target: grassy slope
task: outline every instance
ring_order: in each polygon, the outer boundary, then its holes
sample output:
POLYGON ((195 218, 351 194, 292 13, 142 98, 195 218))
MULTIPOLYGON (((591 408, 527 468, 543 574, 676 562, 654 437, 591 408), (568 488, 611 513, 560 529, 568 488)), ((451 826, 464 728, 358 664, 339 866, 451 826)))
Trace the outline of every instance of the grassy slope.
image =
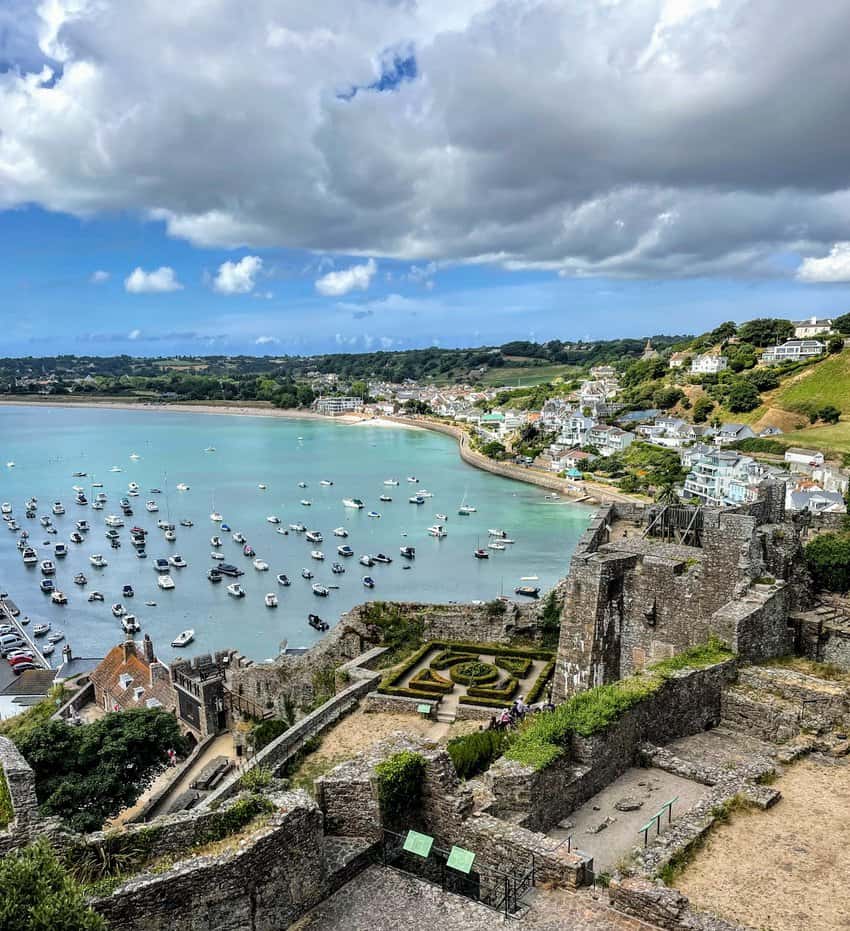
POLYGON ((774 392, 771 405, 786 410, 793 410, 797 405, 815 403, 820 406, 832 405, 846 414, 850 414, 850 350, 845 350, 790 378, 774 392))
POLYGON ((580 369, 574 366, 562 365, 548 365, 544 366, 526 366, 493 368, 480 378, 481 383, 488 386, 507 386, 511 387, 536 385, 553 380, 558 377, 569 379, 573 378, 580 369))

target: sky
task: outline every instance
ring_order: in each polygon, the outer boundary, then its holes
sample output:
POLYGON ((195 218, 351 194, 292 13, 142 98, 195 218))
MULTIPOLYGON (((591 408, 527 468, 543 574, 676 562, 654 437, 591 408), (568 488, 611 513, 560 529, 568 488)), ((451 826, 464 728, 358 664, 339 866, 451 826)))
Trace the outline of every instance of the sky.
POLYGON ((705 331, 723 320, 839 314, 850 308, 850 3, 830 0, 420 0, 182 0, 144 0, 3 0, 0 4, 0 317, 4 355, 228 353, 284 354, 494 344, 516 339, 591 339, 705 331))

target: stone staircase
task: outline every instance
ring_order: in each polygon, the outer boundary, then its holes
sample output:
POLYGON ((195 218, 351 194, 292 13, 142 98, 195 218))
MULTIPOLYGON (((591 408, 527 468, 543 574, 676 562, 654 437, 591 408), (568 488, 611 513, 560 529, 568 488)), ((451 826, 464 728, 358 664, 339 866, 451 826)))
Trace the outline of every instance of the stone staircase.
POLYGON ((455 722, 456 718, 456 711, 447 711, 441 710, 439 706, 438 706, 435 718, 438 723, 451 724, 455 722))

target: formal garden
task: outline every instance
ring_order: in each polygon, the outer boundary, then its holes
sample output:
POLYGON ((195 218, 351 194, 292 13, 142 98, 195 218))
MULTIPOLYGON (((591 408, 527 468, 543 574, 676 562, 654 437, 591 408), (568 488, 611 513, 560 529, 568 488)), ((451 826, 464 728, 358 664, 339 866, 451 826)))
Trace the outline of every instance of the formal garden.
POLYGON ((377 690, 383 694, 434 701, 448 699, 449 704, 474 705, 489 708, 504 708, 521 694, 528 705, 547 699, 554 668, 554 652, 544 649, 511 647, 489 644, 433 640, 426 643, 387 675, 377 690))

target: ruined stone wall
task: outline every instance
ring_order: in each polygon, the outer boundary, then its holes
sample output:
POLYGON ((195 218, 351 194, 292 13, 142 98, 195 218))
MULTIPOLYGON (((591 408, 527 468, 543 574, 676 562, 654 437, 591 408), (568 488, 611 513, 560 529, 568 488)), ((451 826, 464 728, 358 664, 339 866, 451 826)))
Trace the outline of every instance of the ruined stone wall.
POLYGON ((771 585, 755 585, 739 600, 730 601, 711 617, 709 625, 711 631, 726 642, 744 660, 756 662, 790 653, 793 648, 793 630, 789 624, 789 602, 792 596, 792 589, 783 582, 771 585))
POLYGON ((279 800, 278 810, 264 827, 238 845, 217 856, 196 857, 177 864, 166 872, 144 874, 125 883, 111 895, 94 901, 93 906, 107 921, 112 931, 173 931, 176 927, 188 931, 269 931, 287 927, 321 899, 326 873, 321 812, 304 792, 288 793, 279 800))

